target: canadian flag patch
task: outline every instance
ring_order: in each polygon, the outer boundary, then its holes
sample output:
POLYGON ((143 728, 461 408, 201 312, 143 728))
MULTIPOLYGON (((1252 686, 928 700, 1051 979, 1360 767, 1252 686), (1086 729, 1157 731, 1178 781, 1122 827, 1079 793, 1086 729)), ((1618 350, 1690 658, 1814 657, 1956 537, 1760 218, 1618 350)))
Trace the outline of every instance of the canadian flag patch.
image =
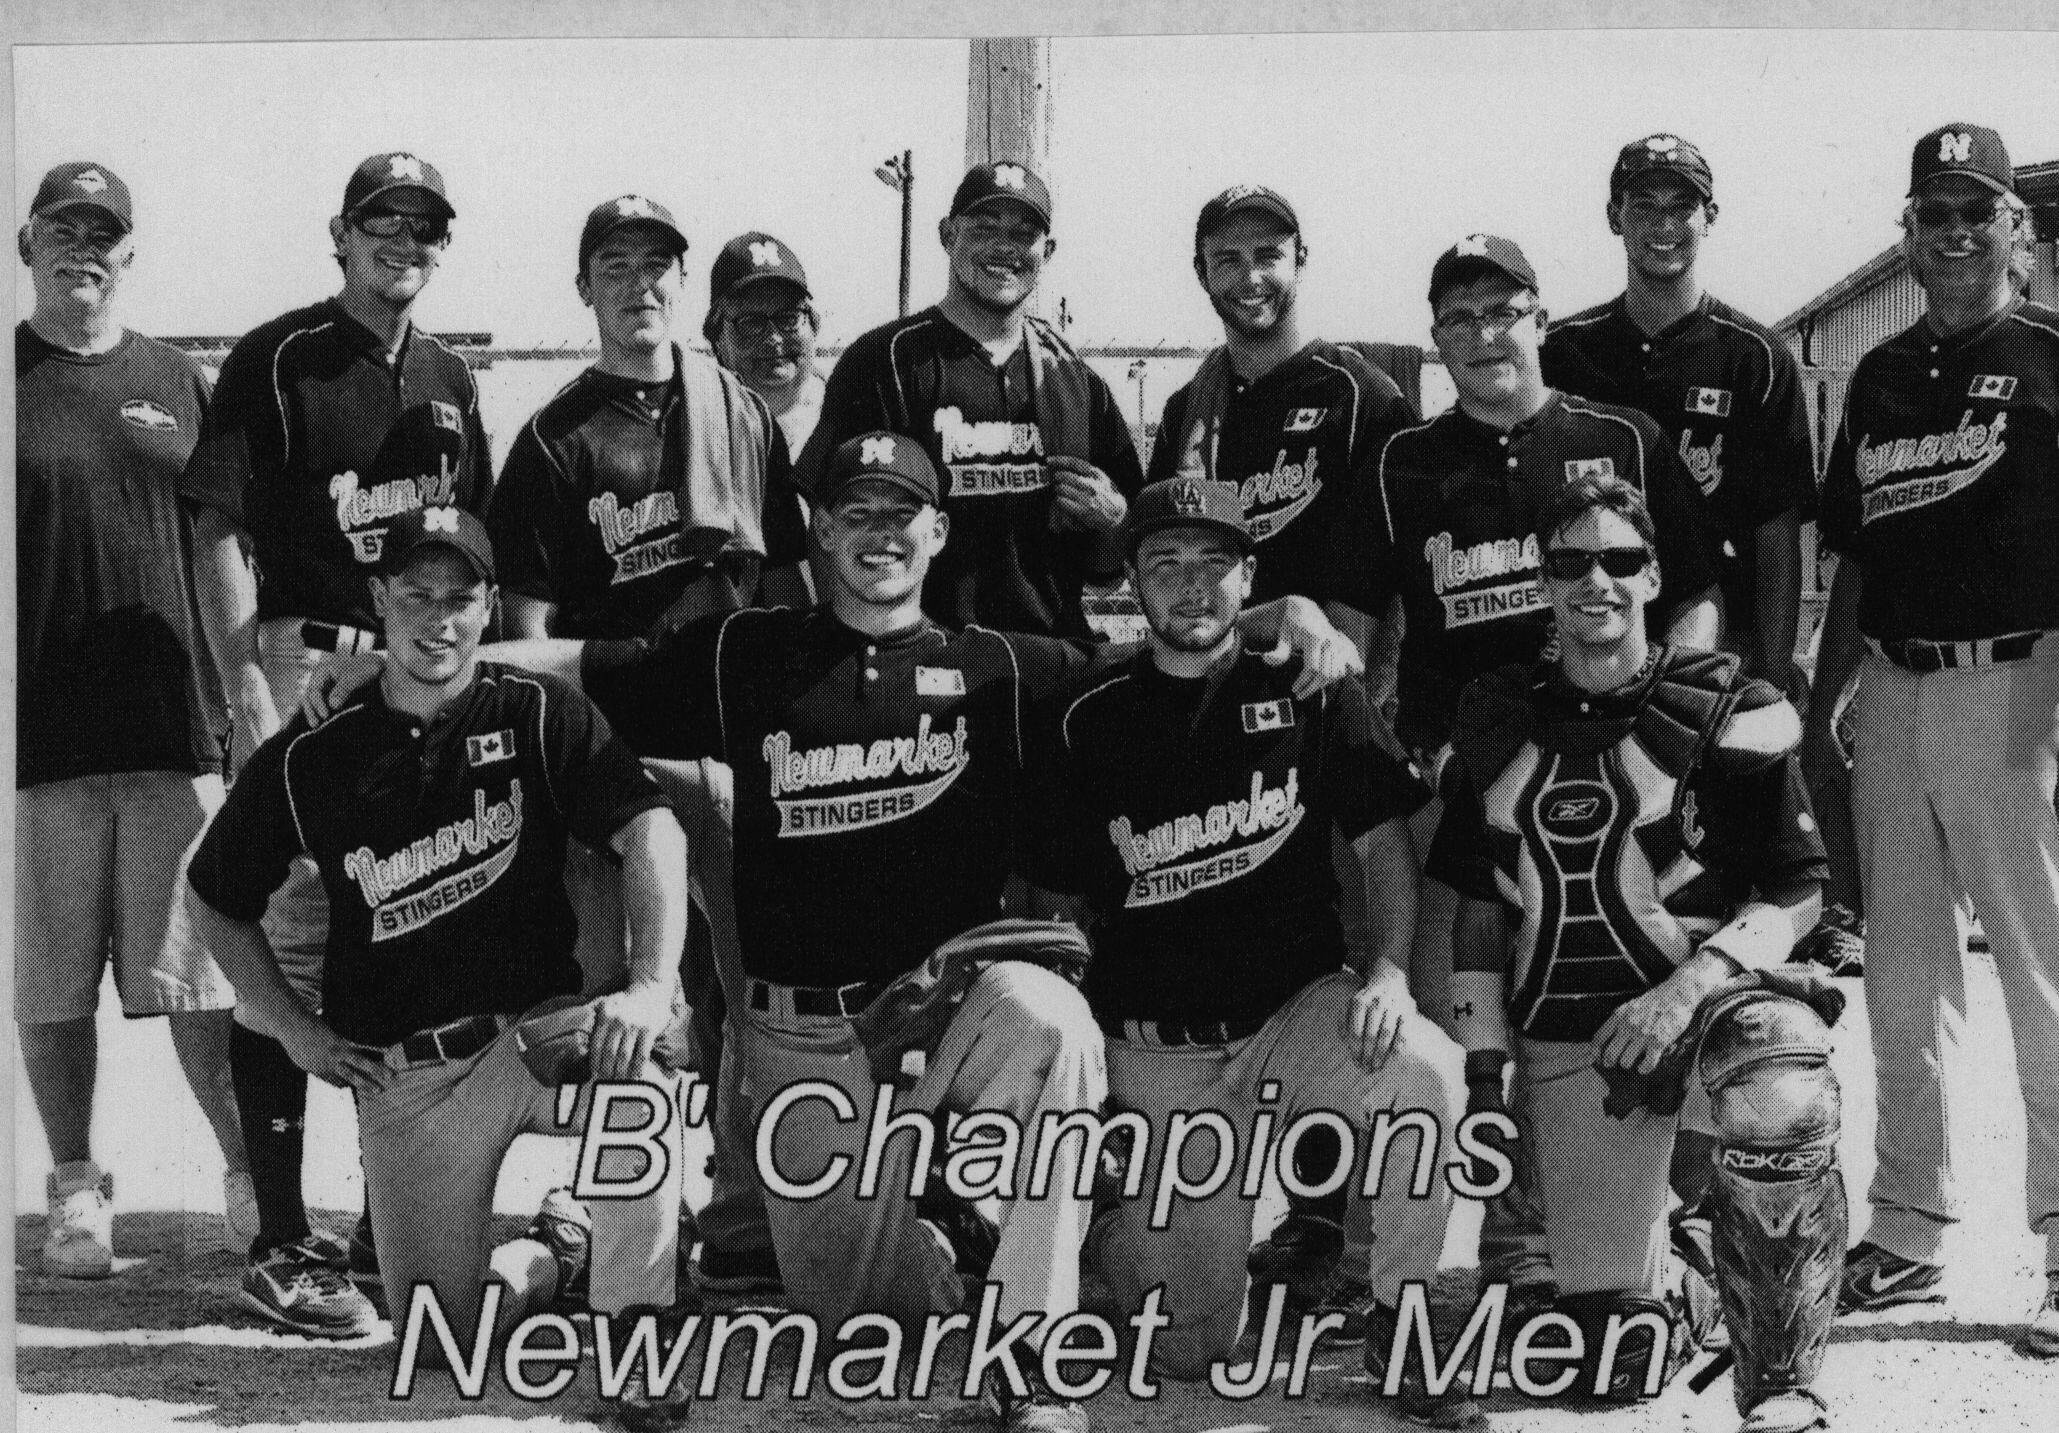
POLYGON ((1270 701, 1244 703, 1241 707, 1242 726, 1245 732, 1253 734, 1290 728, 1295 722, 1294 703, 1290 697, 1270 701))
POLYGON ((468 736, 466 740, 469 766, 476 767, 512 759, 515 753, 513 729, 503 729, 490 733, 468 736))
POLYGON ((1968 396, 1975 399, 2008 400, 2014 395, 2018 380, 2015 376, 1982 374, 1973 378, 1968 391, 1968 396))
POLYGON ((939 697, 964 696, 967 690, 962 669, 932 667, 918 665, 915 669, 915 690, 917 695, 939 697))
POLYGON ((1327 413, 1327 408, 1298 408, 1290 411, 1283 429, 1284 433, 1296 433, 1313 431, 1320 425, 1327 413))
POLYGON ((1732 395, 1729 390, 1700 387, 1689 387, 1686 392, 1686 411, 1694 414, 1726 417, 1731 413, 1732 395))

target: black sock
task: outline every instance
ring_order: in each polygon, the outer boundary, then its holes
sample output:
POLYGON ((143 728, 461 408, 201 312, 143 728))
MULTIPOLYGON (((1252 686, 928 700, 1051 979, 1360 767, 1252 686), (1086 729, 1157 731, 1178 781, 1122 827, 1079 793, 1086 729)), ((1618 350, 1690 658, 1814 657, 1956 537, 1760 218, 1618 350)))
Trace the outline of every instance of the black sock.
POLYGON ((260 1231, 250 1253, 254 1260, 279 1245, 303 1240, 310 1233, 302 1191, 303 1145, 308 1076, 295 1065, 278 1041, 235 1024, 232 1028, 230 1065, 260 1218, 260 1231))

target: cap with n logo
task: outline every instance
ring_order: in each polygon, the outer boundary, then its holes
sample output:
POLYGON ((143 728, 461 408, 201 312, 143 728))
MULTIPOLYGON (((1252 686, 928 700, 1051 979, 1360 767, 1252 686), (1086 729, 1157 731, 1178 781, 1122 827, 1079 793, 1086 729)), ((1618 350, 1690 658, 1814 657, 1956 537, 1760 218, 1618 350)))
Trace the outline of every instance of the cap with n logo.
POLYGON ((847 440, 834 451, 813 496, 818 504, 828 505, 846 488, 863 481, 882 482, 909 494, 930 507, 940 502, 937 473, 921 443, 903 435, 876 430, 847 440))
POLYGON ((2013 168, 2002 139, 1994 129, 1966 123, 1952 123, 1931 132, 1917 142, 1912 153, 1910 196, 1916 195, 1926 184, 1948 175, 1965 175, 2002 194, 2015 191, 2013 168))
POLYGON ((759 231, 750 231, 730 240, 716 257, 710 271, 710 303, 715 303, 746 284, 775 278, 796 286, 804 297, 812 298, 805 272, 797 255, 785 243, 773 236, 759 231))
POLYGON ((408 151, 373 154, 360 163, 346 185, 342 212, 347 215, 379 199, 400 191, 409 191, 427 195, 433 212, 440 212, 445 219, 455 218, 455 211, 448 198, 443 179, 434 165, 408 151))

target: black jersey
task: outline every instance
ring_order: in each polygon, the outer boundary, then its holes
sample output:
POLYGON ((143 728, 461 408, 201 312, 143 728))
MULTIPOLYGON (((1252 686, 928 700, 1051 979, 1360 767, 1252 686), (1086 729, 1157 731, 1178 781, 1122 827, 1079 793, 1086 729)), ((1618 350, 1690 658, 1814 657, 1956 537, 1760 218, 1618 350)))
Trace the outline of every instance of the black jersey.
MULTIPOLYGON (((1318 339, 1252 383, 1233 379, 1217 441, 1215 472, 1220 479, 1237 483, 1258 558, 1252 602, 1262 602, 1293 593, 1325 601, 1338 586, 1329 569, 1340 552, 1369 550, 1369 538, 1339 541, 1336 530, 1350 515, 1370 512, 1347 504, 1350 491, 1375 482, 1379 451, 1389 435, 1418 421, 1415 409, 1390 378, 1355 351, 1318 339)), ((1172 393, 1165 406, 1148 476, 1154 482, 1176 476, 1188 423, 1191 384, 1172 393)))
POLYGON ((1593 400, 1638 409, 1657 421, 1698 486, 1726 543, 1721 575, 1730 629, 1749 633, 1756 614, 1756 529, 1790 509, 1812 516, 1817 496, 1808 411, 1794 355, 1771 331, 1713 297, 1657 335, 1646 335, 1630 316, 1622 295, 1610 302, 1553 323, 1542 350, 1543 376, 1552 387, 1593 400))
POLYGON ((864 334, 845 351, 827 380, 820 417, 800 464, 800 483, 806 491, 840 443, 865 432, 884 429, 920 441, 936 467, 951 528, 949 547, 932 562, 923 595, 926 612, 954 628, 977 624, 1016 631, 1075 637, 1091 635, 1081 605, 1081 588, 1088 572, 1093 540, 1079 531, 1052 528, 1053 476, 1043 459, 1054 454, 1083 458, 1102 470, 1127 498, 1142 487, 1142 471, 1129 430, 1109 386, 1049 326, 1032 319, 1021 345, 997 367, 981 344, 932 308, 864 334))
POLYGON ((890 979, 923 960, 942 940, 995 917, 1006 876, 1018 855, 1027 705, 1052 697, 1092 660, 1088 645, 969 629, 955 632, 926 622, 890 639, 869 637, 841 623, 826 609, 748 609, 701 619, 650 641, 588 646, 582 683, 639 755, 664 758, 717 757, 735 768, 734 881, 742 965, 753 976, 786 985, 825 986, 890 979))
POLYGON ((297 716, 252 756, 195 855, 189 879, 202 900, 233 920, 257 921, 297 855, 314 858, 331 912, 323 979, 323 1019, 346 1038, 378 1046, 469 1014, 521 1012, 544 998, 580 991, 582 976, 572 954, 577 928, 561 877, 568 833, 601 850, 634 816, 666 806, 660 790, 587 700, 562 682, 482 662, 472 686, 430 722, 387 706, 376 682, 319 728, 297 716))
MULTIPOLYGON (((509 591, 557 605, 553 633, 570 638, 627 638, 647 633, 729 537, 726 530, 698 530, 680 508, 681 470, 685 452, 683 366, 665 383, 642 383, 589 368, 529 419, 511 445, 488 517, 501 585, 509 591)), ((767 412, 763 426, 770 438, 760 511, 767 567, 797 563, 807 556, 785 439, 767 412)))
POLYGON ((1858 626, 1875 639, 1957 641, 2059 627, 2059 385, 2059 311, 2024 303, 1970 332, 1940 338, 1923 320, 1866 353, 1853 377, 1825 480, 1821 522, 1826 543, 1859 561, 1864 575, 1858 626))
POLYGON ((1379 615, 1397 590, 1404 601, 1405 629, 1398 675, 1398 735, 1409 746, 1435 749, 1447 740, 1460 692, 1470 680, 1505 663, 1528 663, 1545 651, 1551 632, 1550 610, 1536 582, 1542 559, 1531 526, 1548 496, 1582 475, 1617 477, 1643 492, 1657 533, 1662 589, 1657 616, 1714 584, 1719 540, 1694 484, 1652 420, 1642 414, 1553 393, 1541 411, 1508 431, 1477 421, 1457 407, 1387 441, 1375 482, 1354 497, 1375 507, 1369 520, 1346 522, 1343 533, 1370 531, 1376 542, 1372 554, 1338 564, 1358 589, 1342 597, 1362 611, 1379 615))
POLYGON ((120 771, 218 772, 228 720, 218 675, 206 649, 191 579, 192 521, 176 499, 176 484, 204 420, 209 389, 197 362, 168 345, 131 332, 106 354, 82 355, 54 348, 24 322, 16 328, 17 787, 120 771))
POLYGON ((1428 788, 1384 747, 1362 686, 1348 680, 1307 699, 1293 696, 1294 672, 1244 652, 1214 678, 1187 680, 1166 675, 1145 652, 1099 681, 1064 710, 1057 724, 1058 778, 1039 787, 1046 814, 1030 873, 1042 886, 1086 895, 1097 916, 1095 959, 1085 989, 1100 1018, 1205 1022, 1270 1016, 1311 980, 1341 968, 1346 956, 1332 855, 1333 826, 1352 839, 1384 821, 1409 815, 1429 798, 1428 788))
POLYGON ((398 356, 332 299, 273 319, 239 340, 224 363, 206 426, 181 482, 181 497, 219 510, 250 534, 259 575, 258 616, 311 618, 377 631, 366 578, 374 571, 387 521, 403 512, 426 506, 457 506, 483 514, 492 483, 488 443, 480 420, 476 385, 463 359, 435 336, 413 327, 398 356))

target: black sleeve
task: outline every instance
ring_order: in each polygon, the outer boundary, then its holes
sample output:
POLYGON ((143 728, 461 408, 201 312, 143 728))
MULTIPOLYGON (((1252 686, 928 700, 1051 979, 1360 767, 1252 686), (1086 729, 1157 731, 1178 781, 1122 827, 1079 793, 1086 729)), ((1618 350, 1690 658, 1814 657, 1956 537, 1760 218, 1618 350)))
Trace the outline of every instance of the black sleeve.
POLYGON ((616 737, 602 713, 584 696, 561 683, 541 679, 550 698, 545 711, 545 743, 552 784, 572 834, 596 850, 607 850, 615 833, 643 812, 670 806, 658 786, 634 754, 616 737))
POLYGON ((1769 893, 1827 880, 1830 869, 1795 754, 1791 753, 1756 773, 1727 775, 1704 766, 1692 783, 1701 813, 1699 823, 1706 834, 1702 863, 1743 888, 1769 893))
POLYGON ((1634 414, 1645 452, 1644 492, 1657 539, 1662 585, 1661 606, 1669 613, 1682 602, 1716 584, 1722 539, 1695 481, 1655 423, 1641 414, 1634 414))
POLYGON ((727 758, 722 748, 717 692, 716 654, 723 628, 739 614, 720 612, 674 628, 657 638, 586 642, 581 660, 581 688, 630 750, 640 756, 670 759, 727 758))
POLYGON ((1378 621, 1382 619, 1394 594, 1397 563, 1384 500, 1385 459, 1392 438, 1383 438, 1374 448, 1373 456, 1355 475, 1339 517, 1327 539, 1324 579, 1329 596, 1378 621))
POLYGON ((1851 435, 1853 403, 1865 374, 1863 366, 1854 375, 1846 394, 1844 408, 1825 471, 1817 516, 1820 539, 1833 550, 1846 555, 1855 552, 1861 529, 1860 487, 1856 467, 1856 448, 1851 435))
POLYGON ((461 355, 453 354, 452 359, 463 371, 464 384, 469 396, 464 422, 465 455, 463 472, 460 478, 460 506, 477 515, 483 515, 489 510, 494 480, 490 441, 483 425, 476 380, 461 355))
POLYGON ((511 446, 485 519, 493 545, 499 585, 513 593, 545 602, 557 601, 564 531, 564 515, 557 469, 531 424, 525 424, 511 446))
POLYGON ((793 565, 807 558, 806 536, 794 475, 794 469, 784 432, 765 409, 770 438, 760 522, 766 550, 765 567, 772 568, 793 565))
POLYGON ((267 372, 269 358, 246 342, 237 344, 224 362, 197 443, 188 458, 177 488, 180 497, 194 505, 215 508, 238 527, 249 530, 246 509, 247 490, 255 475, 276 475, 284 455, 284 423, 267 372))
POLYGON ((1368 388, 1366 400, 1361 404, 1352 441, 1352 466, 1355 487, 1376 478, 1379 459, 1387 439, 1396 433, 1419 422, 1419 415, 1412 400, 1399 388, 1390 376, 1368 362, 1359 376, 1368 388))
POLYGON ((1033 703, 1028 718, 1024 831, 1016 861, 1020 874, 1033 885, 1063 895, 1083 895, 1089 887, 1092 854, 1106 836, 1096 836, 1097 821, 1083 795, 1074 762, 1064 740, 1063 722, 1073 700, 1068 693, 1033 703))
POLYGON ((1483 807, 1462 757, 1455 755, 1445 763, 1439 787, 1443 800, 1442 817, 1424 864, 1425 874, 1445 884, 1461 894, 1481 901, 1502 899, 1495 877, 1491 844, 1483 807))
POLYGON ((1013 651, 1026 711, 1051 703, 1062 704, 1078 694, 1087 683, 1137 654, 1136 644, 1095 643, 1082 640, 1015 633, 1002 635, 1013 651))
POLYGON ((1167 480, 1175 476, 1185 446, 1186 408, 1192 385, 1188 384, 1174 391, 1166 400, 1156 434, 1152 441, 1147 482, 1154 483, 1167 480))
POLYGON ((1817 503, 1816 474, 1811 422, 1798 364, 1783 343, 1772 344, 1773 367, 1759 432, 1761 450, 1753 456, 1758 488, 1764 499, 1761 523, 1792 508, 1798 510, 1805 522, 1815 516, 1817 503))
POLYGON ((887 355, 884 343, 868 341, 869 337, 860 339, 844 352, 826 379, 819 420, 795 466, 794 480, 801 493, 813 493, 830 458, 842 443, 869 430, 899 430, 886 394, 892 378, 886 371, 887 355))
POLYGON ((287 742, 306 730, 304 719, 297 716, 252 755, 210 823, 189 867, 188 880, 194 891, 211 907, 232 920, 255 922, 264 916, 271 895, 284 883, 295 857, 306 853, 287 793, 284 765, 287 742))
POLYGON ((1323 760, 1335 793, 1335 821, 1351 840, 1391 819, 1407 819, 1428 802, 1432 794, 1415 767, 1402 756, 1357 678, 1349 678, 1330 687, 1316 699, 1324 703, 1323 760))

